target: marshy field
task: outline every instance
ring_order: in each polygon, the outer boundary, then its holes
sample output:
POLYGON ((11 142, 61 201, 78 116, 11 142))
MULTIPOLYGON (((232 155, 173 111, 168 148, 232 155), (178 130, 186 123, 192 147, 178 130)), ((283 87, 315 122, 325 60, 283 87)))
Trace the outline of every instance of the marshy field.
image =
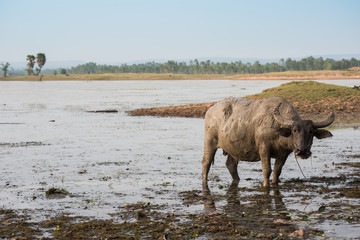
POLYGON ((165 80, 111 81, 73 81, 0 81, 0 163, 0 238, 6 239, 236 239, 357 239, 360 235, 360 135, 358 113, 359 90, 351 89, 355 85, 360 85, 358 79, 319 80, 315 82, 302 81, 324 90, 313 94, 320 97, 326 93, 327 99, 319 97, 316 109, 313 103, 301 98, 300 85, 289 80, 234 80, 224 79, 195 81, 191 80, 170 80, 165 80), (193 104, 206 104, 216 102, 228 96, 258 98, 272 94, 280 95, 292 92, 287 98, 297 106, 300 112, 310 118, 327 111, 330 106, 340 118, 329 128, 334 137, 320 140, 314 139, 312 159, 298 160, 305 177, 301 172, 292 153, 284 166, 280 185, 266 190, 262 186, 261 163, 239 162, 240 184, 232 184, 230 175, 225 166, 225 158, 219 151, 210 172, 208 186, 203 188, 201 182, 201 161, 203 148, 204 120, 200 117, 189 117, 129 116, 133 110, 193 104))

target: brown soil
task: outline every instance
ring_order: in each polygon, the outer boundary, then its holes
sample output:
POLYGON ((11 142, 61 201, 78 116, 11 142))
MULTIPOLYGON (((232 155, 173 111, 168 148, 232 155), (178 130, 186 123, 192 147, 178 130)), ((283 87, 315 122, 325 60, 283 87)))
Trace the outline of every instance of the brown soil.
POLYGON ((338 168, 349 167, 350 171, 347 176, 341 175, 337 177, 313 177, 309 179, 288 179, 279 186, 271 189, 265 189, 261 187, 245 188, 239 188, 235 182, 230 185, 225 195, 213 194, 207 186, 202 190, 196 190, 180 192, 178 194, 184 205, 203 205, 205 211, 198 214, 168 210, 166 205, 156 205, 141 202, 133 204, 126 204, 113 215, 121 216, 122 222, 116 222, 109 220, 92 219, 85 217, 61 215, 45 220, 38 221, 28 214, 21 214, 12 210, 0 209, 0 238, 17 240, 24 239, 165 239, 195 239, 199 237, 205 239, 324 239, 324 231, 316 227, 325 221, 353 224, 360 224, 359 209, 356 199, 360 198, 359 177, 359 167, 357 163, 345 165, 335 166, 338 168), (314 198, 332 199, 330 203, 321 206, 314 211, 287 209, 282 194, 286 193, 286 203, 297 202, 310 203, 314 198), (226 206, 217 209, 215 202, 226 201, 226 206), (334 185, 343 187, 333 187, 334 185))
MULTIPOLYGON (((178 106, 174 106, 154 108, 142 108, 126 112, 132 116, 148 116, 171 117, 176 117, 199 118, 204 118, 206 111, 217 102, 210 102, 212 103, 193 104, 178 106)), ((339 107, 334 110, 336 115, 336 119, 335 123, 347 123, 360 122, 360 104, 349 102, 344 105, 345 107, 339 107)), ((307 107, 310 105, 305 102, 292 102, 292 103, 302 116, 303 118, 317 120, 325 117, 328 111, 326 107, 328 105, 333 105, 335 102, 330 101, 326 102, 321 102, 322 106, 321 109, 315 107, 311 108, 307 107)))
POLYGON ((204 118, 206 111, 217 102, 213 102, 211 103, 207 103, 193 104, 178 106, 161 107, 157 108, 143 108, 130 111, 126 112, 130 115, 133 116, 151 116, 172 117, 178 117, 199 118, 204 118))

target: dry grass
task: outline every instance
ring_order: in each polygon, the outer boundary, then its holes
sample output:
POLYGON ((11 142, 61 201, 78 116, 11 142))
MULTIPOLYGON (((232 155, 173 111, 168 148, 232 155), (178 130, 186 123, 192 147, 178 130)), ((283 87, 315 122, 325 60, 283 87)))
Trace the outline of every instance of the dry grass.
MULTIPOLYGON (((351 70, 323 71, 294 71, 278 72, 259 74, 238 74, 234 75, 212 74, 168 74, 146 73, 118 73, 96 74, 70 74, 69 76, 63 75, 43 75, 42 79, 43 81, 56 80, 89 80, 87 81, 96 80, 209 80, 218 79, 241 80, 283 80, 302 80, 325 79, 360 79, 360 69, 353 69, 351 70)), ((41 76, 17 76, 15 77, 0 77, 0 81, 9 81, 13 80, 20 81, 39 81, 41 76)))
POLYGON ((277 87, 265 90, 261 93, 248 96, 246 98, 259 100, 265 98, 274 96, 283 97, 293 104, 302 114, 316 114, 328 112, 328 108, 332 109, 336 112, 343 114, 351 114, 360 112, 360 91, 349 87, 340 86, 329 84, 320 83, 312 81, 298 82, 300 81, 294 81, 277 87))
MULTIPOLYGON (((65 75, 43 75, 42 79, 43 81, 60 80, 84 80, 89 81, 96 80, 206 80, 219 79, 223 79, 228 75, 206 74, 191 75, 189 74, 167 74, 145 73, 108 73, 104 74, 71 74, 67 76, 65 75)), ((17 76, 15 77, 0 77, 0 81, 4 81, 8 80, 9 81, 13 80, 18 81, 39 81, 41 76, 17 76)))
POLYGON ((260 74, 251 74, 233 75, 229 78, 234 80, 247 79, 258 79, 281 80, 305 80, 328 79, 360 79, 360 70, 334 70, 330 71, 296 71, 276 72, 260 74))

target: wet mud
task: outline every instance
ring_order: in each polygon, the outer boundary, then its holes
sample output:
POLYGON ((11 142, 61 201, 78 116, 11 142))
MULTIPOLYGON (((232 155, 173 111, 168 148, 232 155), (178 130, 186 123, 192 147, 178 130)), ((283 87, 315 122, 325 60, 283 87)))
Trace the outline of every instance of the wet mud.
MULTIPOLYGON (((158 196, 169 192, 173 199, 179 200, 174 204, 157 204, 157 198, 149 198, 147 202, 125 203, 119 206, 113 206, 114 210, 109 219, 100 219, 92 217, 80 216, 65 212, 53 213, 41 209, 36 213, 28 209, 24 210, 18 210, 0 209, 0 239, 86 239, 90 238, 105 239, 324 239, 339 238, 353 239, 357 238, 360 230, 360 166, 358 161, 360 156, 356 154, 344 155, 353 161, 333 164, 333 170, 340 169, 345 173, 337 176, 313 176, 307 179, 301 177, 284 179, 279 186, 267 188, 262 187, 260 182, 254 183, 248 187, 243 187, 237 182, 225 183, 217 178, 198 189, 179 191, 175 188, 167 189, 169 182, 163 182, 161 187, 148 188, 147 191, 154 191, 158 196), (344 228, 343 232, 331 232, 332 225, 344 228), (185 210, 197 205, 198 210, 185 210), (37 215, 43 215, 37 220, 37 215)), ((66 197, 75 198, 79 197, 63 189, 51 188, 44 192, 47 199, 57 199, 66 197)), ((100 165, 120 165, 109 162, 100 165)), ((92 200, 88 200, 89 208, 91 208, 92 200)), ((239 181, 252 181, 248 179, 239 181)))
MULTIPOLYGON (((110 219, 104 220, 67 214, 63 214, 40 221, 36 221, 30 212, 0 209, 0 237, 4 239, 86 239, 90 238, 105 239, 325 239, 332 238, 327 234, 325 225, 332 225, 344 226, 348 228, 355 227, 345 236, 335 236, 355 239, 359 236, 360 212, 359 166, 349 163, 350 168, 347 176, 342 175, 337 177, 313 177, 306 179, 295 178, 286 180, 277 187, 268 188, 258 187, 239 187, 239 182, 234 182, 225 187, 225 194, 213 193, 207 185, 198 190, 175 192, 183 206, 200 205, 203 209, 195 213, 173 210, 170 204, 154 204, 150 202, 140 202, 118 206, 110 219), (305 209, 316 198, 324 204, 313 210, 305 209), (302 209, 289 209, 287 205, 306 206, 302 209), (113 221, 114 217, 121 221, 113 221), (216 206, 221 202, 221 206, 216 206)), ((51 194, 46 191, 46 195, 63 194, 63 190, 53 189, 51 194)))
MULTIPOLYGON (((0 124, 0 161, 3 165, 0 169, 0 239, 229 239, 355 239, 359 237, 360 227, 360 160, 359 151, 360 133, 358 127, 331 129, 334 137, 330 139, 314 140, 312 158, 298 161, 306 177, 302 175, 292 154, 284 166, 280 185, 266 190, 262 186, 261 163, 239 163, 240 183, 232 183, 221 152, 216 154, 215 165, 211 168, 208 185, 201 186, 201 160, 203 148, 203 119, 139 117, 130 117, 124 111, 153 105, 159 99, 159 104, 164 105, 169 98, 175 106, 181 104, 185 97, 192 102, 200 102, 199 96, 190 91, 184 91, 177 95, 178 87, 144 86, 145 82, 130 83, 122 82, 100 83, 70 83, 43 82, 37 83, 13 83, 0 89, 0 123, 21 123, 19 124, 0 124), (118 113, 104 114, 92 114, 85 111, 93 109, 117 109, 118 113), (29 94, 18 92, 24 84, 29 94)), ((234 88, 236 92, 247 87, 239 83, 230 82, 224 90, 227 96, 234 88)), ((205 83, 197 89, 209 89, 217 94, 219 85, 212 89, 205 83)), ((190 89, 196 88, 192 82, 190 89)), ((170 83, 183 85, 188 83, 170 83)), ((204 97, 212 95, 207 92, 204 97)))
POLYGON ((0 147, 8 147, 12 148, 17 147, 25 147, 34 146, 38 146, 47 145, 41 142, 24 142, 12 143, 4 142, 0 142, 0 147))

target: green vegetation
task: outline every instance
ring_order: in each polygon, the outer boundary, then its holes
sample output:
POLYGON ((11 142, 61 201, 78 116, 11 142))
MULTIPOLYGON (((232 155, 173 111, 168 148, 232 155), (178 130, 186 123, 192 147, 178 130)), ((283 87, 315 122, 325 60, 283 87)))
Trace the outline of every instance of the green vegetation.
POLYGON ((262 92, 261 93, 249 96, 247 97, 254 97, 262 99, 268 97, 277 96, 282 97, 288 99, 295 98, 299 100, 308 100, 310 99, 316 101, 325 97, 338 97, 352 95, 356 95, 360 96, 360 91, 355 90, 351 88, 347 87, 321 83, 313 81, 294 81, 289 83, 283 84, 278 87, 267 89, 262 92))
POLYGON ((91 62, 73 67, 67 71, 70 74, 91 74, 114 73, 160 73, 183 74, 259 74, 273 72, 296 71, 334 70, 342 70, 354 67, 360 67, 360 60, 353 58, 349 60, 344 59, 337 61, 332 59, 314 58, 310 56, 297 61, 290 58, 285 60, 281 58, 279 62, 261 64, 258 60, 252 64, 239 61, 229 63, 225 62, 218 62, 216 63, 209 60, 200 62, 196 59, 188 63, 184 62, 168 61, 165 63, 160 63, 150 62, 142 64, 133 64, 131 65, 123 64, 119 66, 105 65, 99 65, 93 62, 91 62))
POLYGON ((33 75, 33 70, 35 63, 35 56, 33 55, 27 55, 27 56, 26 60, 28 61, 27 66, 27 70, 26 68, 28 75, 33 75))
POLYGON ((332 109, 336 112, 347 114, 360 113, 360 91, 349 87, 339 86, 330 84, 326 84, 312 81, 295 81, 289 83, 283 84, 278 87, 268 89, 258 94, 247 96, 246 98, 259 100, 264 98, 276 96, 285 98, 290 102, 303 114, 315 114, 328 112, 328 108, 332 109))
MULTIPOLYGON (((44 74, 53 74, 54 70, 61 74, 110 74, 131 73, 138 74, 142 73, 157 74, 175 74, 198 75, 208 74, 209 75, 241 75, 241 79, 246 75, 253 76, 257 74, 271 74, 275 73, 280 74, 285 72, 286 74, 294 72, 296 76, 300 70, 304 76, 309 75, 305 72, 329 71, 338 70, 360 70, 360 60, 354 58, 348 59, 337 60, 326 58, 328 59, 309 57, 298 60, 292 60, 291 58, 281 59, 277 62, 261 64, 258 60, 253 63, 240 61, 230 62, 213 62, 209 60, 204 61, 200 61, 196 59, 188 62, 178 62, 170 60, 165 63, 150 62, 138 64, 104 65, 98 64, 91 62, 67 69, 63 68, 53 69, 42 69, 47 59, 44 53, 38 53, 36 57, 33 55, 27 55, 27 67, 24 71, 19 69, 10 71, 12 76, 33 75, 39 75, 40 71, 44 74), (36 62, 39 66, 34 70, 36 62)), ((186 79, 195 79, 190 77, 183 77, 186 79)))
POLYGON ((46 61, 46 57, 44 53, 38 53, 36 59, 37 63, 39 68, 35 69, 37 70, 37 74, 36 74, 37 76, 40 72, 43 66, 45 65, 46 61))
POLYGON ((66 75, 67 73, 66 69, 62 68, 60 70, 60 74, 62 74, 66 75))
POLYGON ((3 72, 3 77, 7 77, 7 73, 10 65, 7 61, 6 63, 2 63, 1 66, 0 70, 3 72))
POLYGON ((28 61, 27 66, 27 71, 28 75, 39 75, 43 66, 45 65, 46 61, 46 57, 44 53, 38 53, 36 57, 36 59, 34 55, 27 55, 27 56, 26 60, 28 61), (38 66, 39 67, 35 69, 36 73, 35 74, 33 69, 35 65, 35 59, 38 66))

